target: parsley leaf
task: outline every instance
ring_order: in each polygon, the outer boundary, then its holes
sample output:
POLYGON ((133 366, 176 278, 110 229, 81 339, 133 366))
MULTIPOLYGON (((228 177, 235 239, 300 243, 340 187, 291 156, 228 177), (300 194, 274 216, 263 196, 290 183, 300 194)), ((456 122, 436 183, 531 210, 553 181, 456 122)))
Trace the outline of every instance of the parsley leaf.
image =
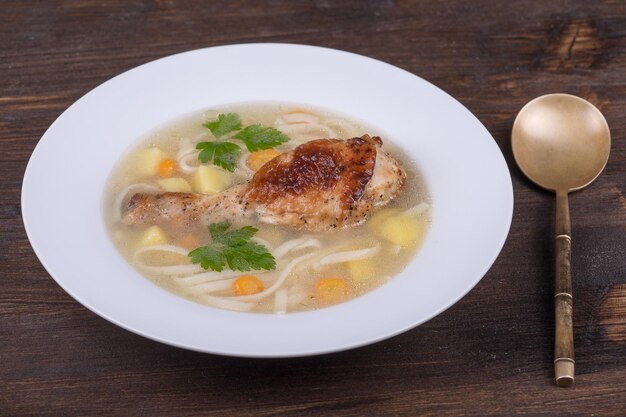
POLYGON ((231 270, 242 271, 248 271, 252 269, 259 269, 270 270, 275 269, 275 260, 264 245, 249 241, 240 245, 234 246, 228 246, 223 249, 223 254, 231 270))
MULTIPOLYGON (((234 246, 241 245, 245 243, 251 239, 258 230, 256 228, 249 226, 244 227, 233 231, 225 232, 218 234, 211 232, 213 240, 219 243, 230 246, 234 246)), ((226 222, 225 223, 230 227, 230 223, 226 222)))
POLYGON ((244 142, 247 148, 251 152, 272 148, 288 141, 290 138, 275 128, 261 126, 260 124, 255 124, 246 127, 233 137, 244 142))
POLYGON ((217 223, 213 223, 208 226, 209 231, 212 239, 214 240, 218 239, 230 228, 231 224, 229 221, 222 221, 224 222, 217 223))
POLYGON ((220 138, 222 136, 235 130, 241 130, 241 123, 240 116, 235 113, 229 113, 227 114, 219 114, 215 120, 204 123, 203 126, 207 127, 213 134, 216 138, 220 138))
MULTIPOLYGON (((207 127, 217 139, 232 132, 238 130, 240 131, 231 138, 239 139, 246 145, 247 149, 251 152, 272 148, 288 141, 290 138, 275 128, 261 126, 260 124, 249 125, 242 130, 242 126, 240 116, 235 113, 228 113, 226 114, 218 114, 217 118, 202 125, 207 127)), ((202 149, 197 158, 202 162, 206 163, 210 161, 215 165, 234 173, 237 161, 241 153, 241 148, 235 143, 224 141, 213 141, 211 142, 201 142, 196 145, 196 149, 202 149)))
POLYGON ((205 269, 211 269, 218 272, 222 271, 225 265, 225 258, 223 253, 217 250, 212 246, 208 246, 200 247, 190 252, 188 255, 191 259, 191 263, 200 263, 201 267, 205 269))
POLYGON ((208 226, 212 241, 209 245, 197 248, 188 254, 192 263, 199 263, 202 268, 222 271, 226 264, 233 271, 265 270, 275 269, 276 265, 275 259, 264 245, 259 244, 250 240, 259 229, 249 226, 234 230, 228 230, 231 226, 231 222, 226 222, 215 223, 208 226))
POLYGON ((231 172, 234 172, 236 163, 241 152, 240 147, 234 143, 214 141, 215 142, 201 142, 196 145, 196 149, 202 149, 198 156, 198 158, 201 162, 206 163, 211 160, 214 165, 219 166, 231 172))

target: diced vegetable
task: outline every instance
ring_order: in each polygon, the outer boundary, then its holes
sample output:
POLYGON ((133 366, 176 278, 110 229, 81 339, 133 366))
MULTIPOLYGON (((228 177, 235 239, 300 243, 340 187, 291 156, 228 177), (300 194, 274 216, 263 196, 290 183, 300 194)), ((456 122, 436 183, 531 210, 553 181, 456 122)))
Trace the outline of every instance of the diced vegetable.
POLYGON ((191 192, 192 190, 191 186, 185 179, 178 177, 168 178, 157 180, 157 184, 166 192, 191 192))
POLYGON ((381 209, 377 211, 368 219, 366 224, 369 229, 373 231, 378 231, 381 223, 385 220, 389 218, 397 215, 401 213, 399 209, 386 208, 385 209, 381 209))
POLYGON ((253 275, 243 275, 236 279, 233 283, 233 292, 237 295, 249 295, 259 293, 265 289, 263 282, 257 277, 253 275))
POLYGON ((350 286, 346 279, 339 277, 326 277, 318 280, 315 285, 315 294, 321 303, 336 303, 346 298, 350 291, 350 286))
POLYGON ((251 153, 248 158, 247 163, 250 169, 254 171, 258 171, 263 165, 271 160, 281 153, 273 149, 267 149, 251 153))
POLYGON ((424 218, 404 215, 397 215, 382 220, 376 227, 378 233, 389 241, 402 247, 414 246, 420 243, 426 229, 426 222, 424 218))
POLYGON ((145 149, 138 152, 136 161, 135 165, 136 169, 137 176, 152 176, 157 175, 159 165, 163 160, 167 158, 167 154, 164 151, 157 147, 153 147, 145 149))
POLYGON ((228 172, 213 166, 205 166, 203 165, 198 167, 194 175, 193 182, 193 187, 194 191, 204 194, 213 194, 224 190, 231 184, 232 178, 228 172))
POLYGON ((144 231, 140 237, 138 241, 138 247, 145 247, 157 245, 163 245, 168 243, 167 237, 164 231, 157 225, 153 225, 144 231))
POLYGON ((159 163, 158 168, 158 175, 163 178, 168 178, 172 176, 178 169, 178 164, 175 160, 169 159, 165 159, 159 163))
POLYGON ((352 281, 358 283, 367 283, 372 281, 375 277, 375 265, 373 261, 369 259, 364 259, 362 260, 349 261, 345 263, 346 266, 350 272, 352 281))

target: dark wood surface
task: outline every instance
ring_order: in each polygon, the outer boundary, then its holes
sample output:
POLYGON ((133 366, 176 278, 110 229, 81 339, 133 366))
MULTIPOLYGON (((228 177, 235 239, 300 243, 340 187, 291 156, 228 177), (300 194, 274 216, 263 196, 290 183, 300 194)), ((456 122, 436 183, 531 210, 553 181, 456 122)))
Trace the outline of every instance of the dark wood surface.
POLYGON ((3 0, 0 7, 0 416, 453 416, 626 416, 626 138, 626 3, 618 0, 601 2, 579 1, 291 1, 31 1, 3 0), (421 326, 389 340, 355 350, 316 357, 275 360, 240 359, 196 353, 156 343, 116 327, 81 306, 55 284, 38 261, 26 237, 21 219, 20 186, 29 155, 48 126, 75 100, 110 77, 145 62, 177 52, 216 45, 258 41, 313 44, 347 50, 380 59, 424 77, 456 97, 480 119, 495 138, 509 164, 514 187, 515 206, 510 235, 498 260, 480 283, 452 308, 421 326), (531 185, 514 164, 510 147, 510 130, 517 111, 534 96, 562 91, 587 98, 604 112, 613 133, 612 153, 604 173, 588 188, 570 196, 573 229, 574 323, 578 378, 571 389, 556 388, 552 380, 553 319, 552 292, 552 254, 553 196, 531 185))

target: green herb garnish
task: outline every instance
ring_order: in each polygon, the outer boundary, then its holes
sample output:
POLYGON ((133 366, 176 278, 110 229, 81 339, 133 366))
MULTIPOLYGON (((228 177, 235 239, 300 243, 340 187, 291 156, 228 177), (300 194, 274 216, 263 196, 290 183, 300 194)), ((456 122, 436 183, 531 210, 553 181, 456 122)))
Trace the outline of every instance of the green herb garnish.
POLYGON ((217 119, 205 123, 203 126, 207 127, 213 134, 217 139, 233 131, 242 129, 240 117, 237 113, 229 113, 227 114, 219 114, 217 119))
POLYGON ((290 138, 275 128, 261 126, 260 124, 254 124, 245 128, 235 135, 233 137, 244 142, 247 148, 251 152, 273 148, 288 141, 290 138))
MULTIPOLYGON (((228 139, 237 139, 242 141, 250 152, 273 148, 288 141, 290 138, 278 130, 270 127, 265 127, 258 124, 251 125, 246 127, 242 130, 242 126, 240 116, 235 113, 229 113, 225 114, 219 114, 216 119, 204 123, 203 126, 207 127, 217 139, 232 132, 239 130, 239 132, 228 139)), ((237 161, 241 153, 241 149, 239 145, 228 141, 215 141, 211 142, 201 142, 196 145, 196 149, 202 149, 197 158, 202 162, 206 163, 210 162, 231 172, 234 172, 237 161)))
POLYGON ((214 142, 201 142, 196 145, 196 149, 202 149, 197 158, 202 162, 206 163, 210 161, 215 165, 219 166, 231 172, 234 172, 236 163, 239 157, 241 150, 239 146, 230 142, 224 142, 216 141, 214 142))
POLYGON ((259 244, 250 240, 259 229, 249 226, 234 230, 228 230, 231 226, 231 222, 226 222, 215 223, 208 226, 212 241, 209 245, 197 248, 188 254, 192 263, 199 263, 202 268, 221 272, 227 264, 231 270, 239 271, 260 270, 270 270, 275 269, 276 265, 275 259, 264 245, 259 244))

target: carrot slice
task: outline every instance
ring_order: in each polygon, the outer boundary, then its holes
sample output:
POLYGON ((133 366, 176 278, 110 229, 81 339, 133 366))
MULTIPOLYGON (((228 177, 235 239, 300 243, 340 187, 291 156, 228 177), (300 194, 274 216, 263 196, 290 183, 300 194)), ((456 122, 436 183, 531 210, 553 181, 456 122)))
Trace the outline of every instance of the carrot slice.
POLYGON ((175 161, 171 159, 164 159, 166 160, 161 161, 158 166, 158 173, 160 177, 165 178, 171 177, 178 169, 178 163, 175 161))
POLYGON ((237 278, 233 283, 233 292, 237 295, 249 295, 259 293, 265 289, 263 282, 257 277, 253 275, 244 275, 237 278))
POLYGON ((318 280, 315 285, 315 293, 317 298, 324 303, 336 303, 342 301, 349 295, 350 289, 350 285, 346 279, 339 277, 326 277, 318 280))
POLYGON ((271 160, 281 153, 273 149, 267 149, 251 153, 247 161, 248 166, 254 171, 258 171, 263 165, 271 160))

